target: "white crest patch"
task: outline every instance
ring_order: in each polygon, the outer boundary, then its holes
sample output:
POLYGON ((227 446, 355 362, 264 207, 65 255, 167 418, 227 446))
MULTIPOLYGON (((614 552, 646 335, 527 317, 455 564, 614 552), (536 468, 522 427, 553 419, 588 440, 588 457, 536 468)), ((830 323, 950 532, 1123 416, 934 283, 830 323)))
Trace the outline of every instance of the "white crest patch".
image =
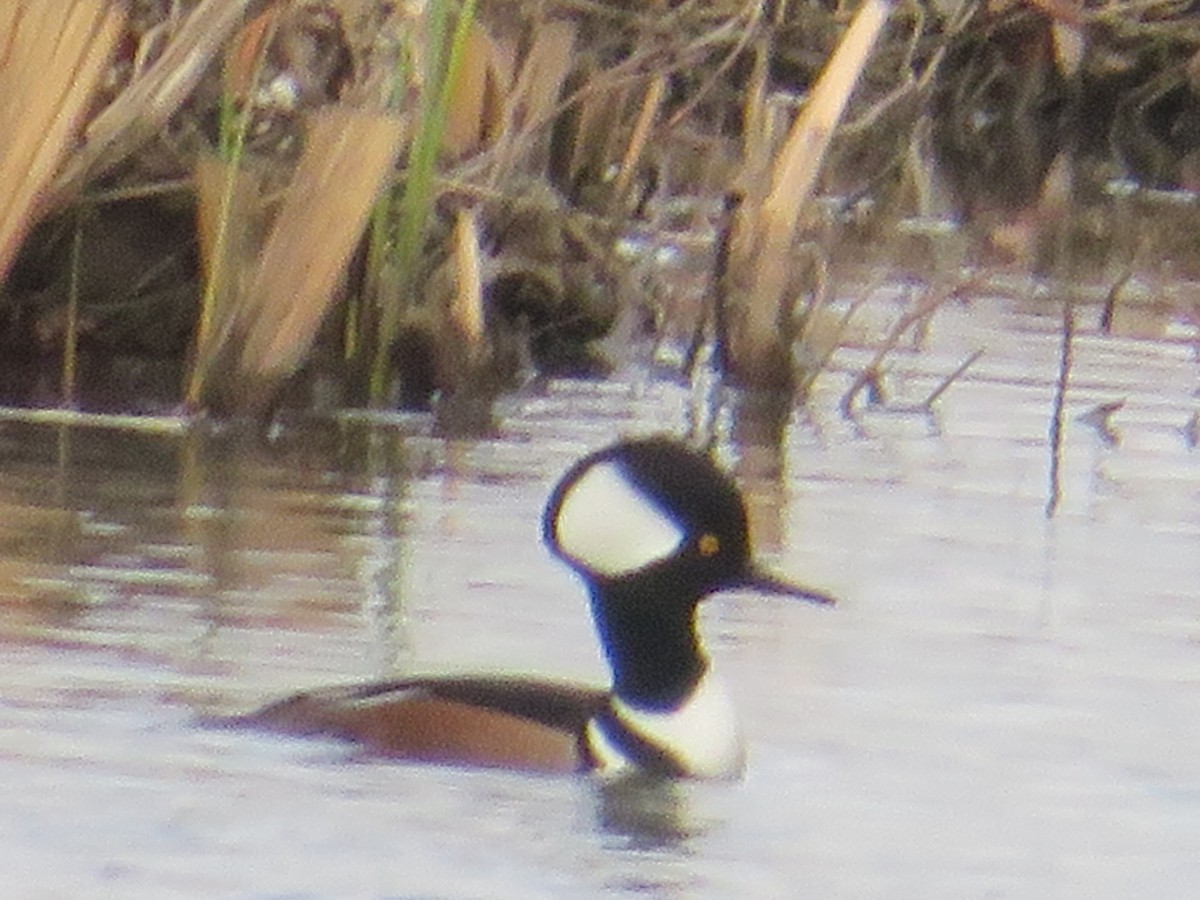
MULTIPOLYGON (((710 669, 680 709, 667 712, 640 710, 614 698, 611 706, 618 720, 631 731, 670 754, 689 775, 706 778, 732 778, 741 774, 745 761, 745 751, 732 700, 725 685, 710 669)), ((588 724, 587 740, 601 773, 615 773, 636 767, 604 733, 594 720, 588 724)))
POLYGON ((554 529, 555 540, 565 555, 594 572, 611 577, 634 572, 677 552, 686 537, 684 529, 652 501, 633 486, 615 462, 601 462, 591 467, 567 490, 559 507, 554 529))

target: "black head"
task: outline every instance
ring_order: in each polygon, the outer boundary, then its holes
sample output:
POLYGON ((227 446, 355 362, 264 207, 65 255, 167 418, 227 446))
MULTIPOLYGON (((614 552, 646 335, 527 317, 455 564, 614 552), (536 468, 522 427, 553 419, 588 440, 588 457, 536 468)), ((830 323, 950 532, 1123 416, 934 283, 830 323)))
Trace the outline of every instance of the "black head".
POLYGON ((543 535, 549 547, 594 586, 606 590, 624 582, 648 580, 661 583, 658 593, 694 603, 713 591, 742 587, 824 603, 834 602, 827 595, 785 582, 764 572, 753 561, 743 497, 735 482, 706 456, 668 437, 655 437, 621 442, 581 459, 564 476, 550 497, 543 520, 543 535))

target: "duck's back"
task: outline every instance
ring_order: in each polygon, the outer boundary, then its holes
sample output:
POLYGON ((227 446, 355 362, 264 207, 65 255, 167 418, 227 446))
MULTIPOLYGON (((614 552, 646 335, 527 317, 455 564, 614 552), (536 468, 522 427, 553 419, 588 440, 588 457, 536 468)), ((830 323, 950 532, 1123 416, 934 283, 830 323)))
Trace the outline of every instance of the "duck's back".
POLYGON ((370 753, 434 763, 495 767, 544 772, 573 772, 590 766, 584 734, 588 721, 606 706, 606 691, 545 680, 483 677, 421 678, 324 689, 293 695, 233 722, 301 736, 321 735, 352 741, 370 753))

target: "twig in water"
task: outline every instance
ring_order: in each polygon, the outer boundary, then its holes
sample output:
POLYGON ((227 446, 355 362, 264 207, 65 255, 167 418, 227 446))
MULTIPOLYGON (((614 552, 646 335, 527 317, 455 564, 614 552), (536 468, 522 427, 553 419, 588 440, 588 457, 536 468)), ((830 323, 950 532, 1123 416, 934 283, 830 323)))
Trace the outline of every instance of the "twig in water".
POLYGON ((877 389, 879 382, 879 375, 881 364, 887 353, 894 349, 903 335, 912 327, 933 313, 953 293, 948 291, 940 291, 931 296, 928 291, 925 299, 912 310, 899 318, 888 332, 872 360, 855 379, 845 393, 839 407, 844 418, 852 419, 854 415, 854 401, 864 388, 870 386, 877 389))
POLYGON ((1089 425, 1096 429, 1101 439, 1106 446, 1114 447, 1120 444, 1120 435, 1111 421, 1112 416, 1124 407, 1126 400, 1121 400, 1098 404, 1090 410, 1079 416, 1079 421, 1089 425))
POLYGON ((1059 372, 1057 381, 1049 433, 1050 458, 1049 465, 1049 493, 1045 509, 1046 518, 1053 518, 1061 501, 1061 463, 1063 443, 1065 400, 1072 363, 1074 328, 1074 303, 1069 295, 1063 302, 1063 322, 1059 372))
POLYGON ((1185 440, 1188 446, 1193 449, 1200 445, 1200 412, 1194 412, 1187 423, 1182 428, 1185 440))
POLYGON ((984 354, 982 347, 971 354, 931 392, 921 405, 923 409, 930 410, 938 398, 972 365, 984 354))
POLYGON ((1122 291, 1131 280, 1134 274, 1132 268, 1127 268, 1107 292, 1099 325, 1101 333, 1109 336, 1112 332, 1112 327, 1116 304, 1122 291))

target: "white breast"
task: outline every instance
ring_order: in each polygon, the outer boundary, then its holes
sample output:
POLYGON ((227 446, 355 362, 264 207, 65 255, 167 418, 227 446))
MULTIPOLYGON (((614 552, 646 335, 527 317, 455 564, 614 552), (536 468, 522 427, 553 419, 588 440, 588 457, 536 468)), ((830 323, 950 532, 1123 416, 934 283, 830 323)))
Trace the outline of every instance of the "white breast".
MULTIPOLYGON (((614 698, 611 708, 621 724, 648 742, 670 754, 689 775, 705 778, 730 778, 740 775, 744 767, 745 751, 732 700, 724 684, 710 669, 683 705, 674 711, 662 712, 639 709, 614 698)), ((629 759, 608 737, 598 723, 594 721, 588 724, 587 739, 600 771, 616 773, 637 767, 637 761, 629 759)))

